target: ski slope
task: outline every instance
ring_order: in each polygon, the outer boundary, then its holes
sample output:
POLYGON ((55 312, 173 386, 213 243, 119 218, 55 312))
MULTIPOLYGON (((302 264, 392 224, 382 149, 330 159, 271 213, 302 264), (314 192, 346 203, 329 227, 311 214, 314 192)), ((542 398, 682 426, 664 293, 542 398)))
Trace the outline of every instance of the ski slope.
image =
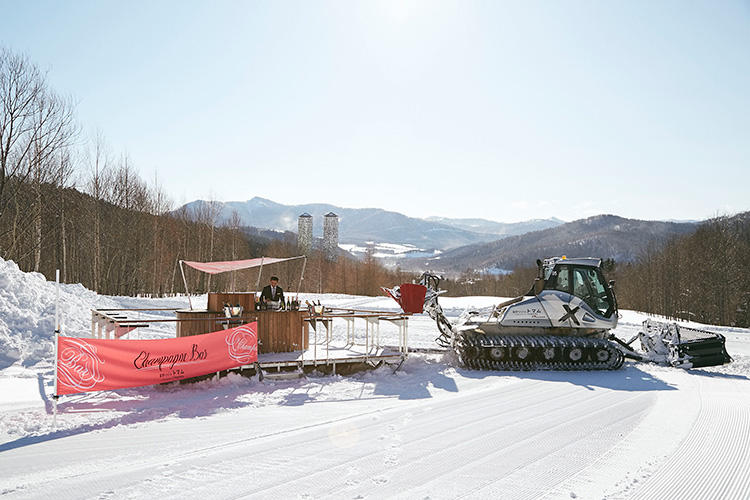
MULTIPOLYGON (((0 495, 4 498, 336 498, 586 498, 630 499, 749 498, 750 492, 750 330, 709 327, 727 336, 727 348, 736 362, 720 367, 686 370, 626 362, 623 369, 610 372, 478 372, 457 367, 450 354, 414 353, 395 375, 389 366, 347 377, 315 374, 299 381, 261 381, 235 375, 188 385, 173 384, 62 397, 55 426, 51 412, 51 359, 22 358, 0 370, 0 495)), ((390 299, 334 295, 308 296, 327 305, 396 310, 390 299)), ((431 346, 436 329, 428 317, 415 317, 410 323, 410 345, 431 346)), ((495 303, 499 298, 470 297, 440 299, 449 315, 495 303)), ((181 306, 187 299, 149 299, 101 297, 93 299, 129 307, 181 306)), ((624 310, 617 334, 629 338, 646 315, 624 310)), ((85 317, 69 319, 70 333, 83 335, 87 309, 67 311, 85 317)), ((19 336, 40 343, 44 340, 41 330, 30 329, 19 336)), ((6 305, 0 312, 9 325, 15 310, 6 305)), ((151 337, 170 335, 164 328, 139 333, 151 337)), ((18 352, 39 353, 17 342, 18 352)))

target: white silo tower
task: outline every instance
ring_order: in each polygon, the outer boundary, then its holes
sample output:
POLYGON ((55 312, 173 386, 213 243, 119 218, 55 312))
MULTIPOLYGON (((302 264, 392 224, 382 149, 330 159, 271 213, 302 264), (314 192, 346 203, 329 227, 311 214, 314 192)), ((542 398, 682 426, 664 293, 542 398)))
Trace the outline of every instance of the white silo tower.
POLYGON ((330 212, 324 216, 323 231, 323 244, 325 256, 329 261, 335 261, 338 255, 338 245, 339 237, 338 230, 339 220, 337 214, 330 212))
POLYGON ((309 213, 305 212, 298 217, 298 235, 297 242, 299 250, 307 256, 312 248, 313 240, 313 218, 309 213))

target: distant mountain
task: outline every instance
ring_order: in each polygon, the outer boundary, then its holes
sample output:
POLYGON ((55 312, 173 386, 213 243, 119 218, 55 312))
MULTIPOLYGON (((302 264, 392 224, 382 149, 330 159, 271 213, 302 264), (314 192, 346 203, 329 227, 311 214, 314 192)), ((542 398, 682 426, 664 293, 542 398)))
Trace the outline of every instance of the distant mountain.
POLYGON ((443 224, 470 231, 496 235, 504 237, 524 234, 530 232, 556 227, 566 222, 556 218, 544 219, 534 219, 527 221, 512 223, 504 223, 478 218, 472 218, 456 219, 440 217, 428 217, 426 220, 443 224))
POLYGON ((495 240, 499 235, 469 230, 443 223, 416 218, 408 217, 402 214, 375 208, 352 209, 326 204, 283 205, 267 199, 256 197, 244 202, 210 202, 199 200, 186 204, 183 208, 195 217, 213 203, 219 214, 218 219, 219 223, 226 223, 230 221, 234 212, 240 217, 241 225, 270 230, 297 232, 298 215, 307 212, 313 216, 313 233, 321 236, 323 215, 329 212, 335 212, 339 217, 339 238, 341 243, 365 245, 369 242, 411 245, 424 250, 444 250, 475 243, 495 240))
POLYGON ((446 272, 470 269, 477 270, 510 270, 518 266, 532 266, 537 258, 561 255, 576 257, 588 256, 614 259, 618 261, 631 261, 652 242, 665 241, 671 237, 693 233, 698 228, 698 224, 635 220, 611 215, 598 215, 543 230, 506 238, 493 242, 469 245, 446 252, 435 259, 420 262, 422 268, 430 268, 446 272))

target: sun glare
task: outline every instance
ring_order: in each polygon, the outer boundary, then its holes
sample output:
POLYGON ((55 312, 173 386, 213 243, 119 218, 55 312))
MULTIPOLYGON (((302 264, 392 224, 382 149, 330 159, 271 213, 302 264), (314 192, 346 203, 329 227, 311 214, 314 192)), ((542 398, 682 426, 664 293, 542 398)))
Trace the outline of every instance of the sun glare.
POLYGON ((384 11, 392 21, 400 24, 406 22, 411 16, 416 6, 416 2, 401 0, 382 0, 380 3, 384 11))

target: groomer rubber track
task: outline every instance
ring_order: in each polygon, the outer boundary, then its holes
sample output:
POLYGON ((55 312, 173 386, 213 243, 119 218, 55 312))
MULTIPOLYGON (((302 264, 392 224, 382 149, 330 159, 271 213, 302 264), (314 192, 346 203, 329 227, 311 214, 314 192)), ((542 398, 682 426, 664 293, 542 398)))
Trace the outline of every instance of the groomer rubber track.
POLYGON ((543 335, 533 336, 508 336, 475 334, 466 332, 456 347, 461 360, 468 368, 490 370, 615 370, 620 368, 624 361, 623 353, 608 340, 595 338, 548 336, 543 335))

